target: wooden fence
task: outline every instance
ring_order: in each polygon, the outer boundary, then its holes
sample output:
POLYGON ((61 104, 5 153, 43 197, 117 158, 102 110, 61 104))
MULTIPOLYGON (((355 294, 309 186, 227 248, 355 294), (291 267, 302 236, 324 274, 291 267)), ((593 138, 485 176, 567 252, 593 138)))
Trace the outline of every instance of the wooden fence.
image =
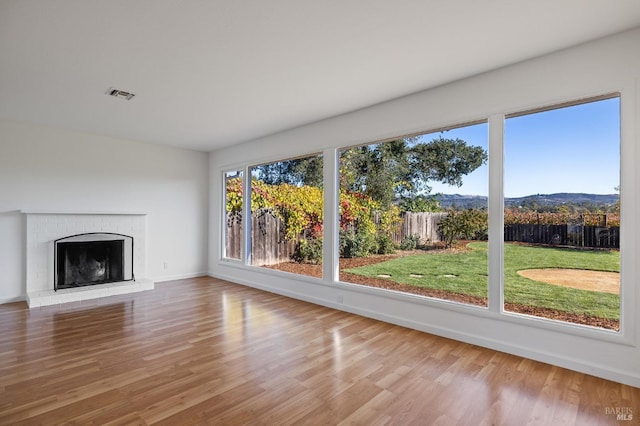
MULTIPOLYGON (((504 226, 504 241, 592 248, 619 248, 620 238, 619 227, 609 227, 574 225, 513 224, 504 226)), ((252 264, 265 266, 289 261, 295 250, 297 241, 286 240, 284 225, 280 220, 268 211, 263 211, 251 216, 251 248, 252 264)), ((448 213, 417 213, 405 212, 402 216, 402 221, 398 228, 392 235, 393 242, 398 245, 407 237, 417 236, 422 244, 442 241, 437 225, 448 213)), ((239 217, 227 217, 226 257, 240 259, 242 225, 239 217)))
POLYGON ((286 240, 285 224, 278 218, 268 211, 264 211, 257 214, 252 215, 251 232, 251 250, 252 264, 257 265, 271 265, 280 263, 286 261, 290 261, 296 247, 297 240, 286 240))
MULTIPOLYGON (((298 241, 286 240, 285 235, 285 227, 282 221, 268 211, 261 211, 257 214, 252 214, 251 221, 251 236, 250 241, 252 264, 262 266, 272 265, 288 261, 290 261, 298 241)), ((236 259, 240 259, 241 255, 242 233, 242 219, 238 216, 233 217, 227 216, 226 243, 226 257, 236 259)))
POLYGON ((418 213, 406 212, 402 214, 402 221, 397 230, 392 235, 393 243, 400 244, 404 238, 409 237, 418 236, 421 244, 443 241, 438 230, 438 225, 443 218, 447 216, 447 213, 418 212, 418 213))
MULTIPOLYGON (((257 214, 252 214, 251 221, 251 248, 252 264, 264 266, 276 264, 289 261, 295 250, 297 241, 286 240, 284 225, 280 220, 268 211, 262 211, 257 214)), ((400 244, 405 237, 417 235, 422 243, 442 241, 438 232, 438 224, 442 218, 446 216, 446 213, 405 213, 401 224, 392 236, 394 243, 400 244)), ((226 243, 226 257, 237 259, 241 258, 242 228, 240 216, 227 216, 226 243)))
POLYGON ((227 211, 226 218, 225 249, 225 257, 233 259, 240 259, 241 257, 242 233, 241 214, 229 214, 227 211))

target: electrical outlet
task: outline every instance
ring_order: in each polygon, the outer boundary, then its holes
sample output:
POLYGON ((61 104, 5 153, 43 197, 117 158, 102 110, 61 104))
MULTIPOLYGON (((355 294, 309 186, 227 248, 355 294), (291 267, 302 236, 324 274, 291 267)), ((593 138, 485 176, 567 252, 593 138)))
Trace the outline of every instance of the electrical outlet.
POLYGON ((163 266, 165 270, 169 268, 169 264, 166 260, 163 264, 163 266))
POLYGON ((343 295, 339 294, 337 297, 337 303, 343 303, 343 295))

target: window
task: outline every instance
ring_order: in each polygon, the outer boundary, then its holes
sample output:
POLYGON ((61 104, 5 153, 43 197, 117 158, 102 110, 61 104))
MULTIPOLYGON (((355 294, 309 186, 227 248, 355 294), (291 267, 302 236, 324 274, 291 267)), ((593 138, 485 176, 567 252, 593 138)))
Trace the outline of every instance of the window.
POLYGON ((224 246, 223 257, 231 259, 241 259, 242 255, 243 235, 242 231, 243 181, 243 171, 237 171, 225 172, 224 175, 225 224, 223 225, 225 246, 224 246))
POLYGON ((616 96, 557 108, 509 116, 505 121, 504 160, 504 310, 513 312, 615 330, 619 330, 620 310, 620 209, 619 187, 620 179, 620 98, 616 96))
POLYGON ((253 166, 251 172, 251 265, 258 266, 299 274, 318 277, 322 276, 323 187, 323 160, 321 155, 306 157, 253 166))
POLYGON ((488 172, 487 168, 488 130, 487 123, 482 123, 346 149, 340 155, 340 182, 339 205, 340 212, 339 267, 341 281, 483 306, 487 306, 488 266, 487 258, 488 204, 488 172))
MULTIPOLYGON (((338 165, 337 212, 338 241, 334 247, 323 247, 323 156, 318 154, 252 166, 245 172, 234 170, 224 173, 226 213, 224 258, 246 260, 252 266, 321 278, 323 255, 338 257, 338 281, 482 307, 500 305, 498 286, 503 283, 503 312, 620 331, 620 97, 612 95, 509 115, 504 120, 504 135, 494 141, 499 152, 501 140, 504 153, 501 173, 493 173, 495 194, 504 193, 503 217, 493 218, 491 236, 503 232, 504 239, 491 245, 496 267, 489 292, 489 224, 488 122, 482 121, 443 130, 338 150, 338 165), (243 223, 243 204, 249 204, 249 223, 243 223), (251 189, 243 195, 243 184, 251 189)), ((324 276, 328 285, 333 277, 324 276)))

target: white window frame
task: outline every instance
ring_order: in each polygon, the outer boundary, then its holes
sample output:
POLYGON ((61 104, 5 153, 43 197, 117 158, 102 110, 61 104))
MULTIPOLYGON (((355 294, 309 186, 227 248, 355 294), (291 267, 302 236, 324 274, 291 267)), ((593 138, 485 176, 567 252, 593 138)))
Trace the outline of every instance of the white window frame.
MULTIPOLYGON (((324 157, 324 196, 323 279, 296 275, 296 279, 316 284, 329 285, 366 294, 379 294, 383 292, 387 297, 416 302, 436 308, 493 317, 500 320, 567 334, 627 345, 635 344, 635 308, 633 304, 636 298, 634 266, 635 258, 633 237, 637 232, 632 213, 636 208, 633 196, 636 192, 634 165, 635 149, 632 143, 624 143, 633 140, 633 128, 629 123, 633 122, 635 109, 633 96, 626 96, 624 87, 602 91, 598 95, 572 96, 560 101, 544 102, 512 112, 503 111, 493 113, 486 117, 459 121, 455 124, 438 126, 435 130, 409 132, 404 136, 390 136, 379 140, 326 148, 321 151, 315 150, 290 157, 252 161, 237 167, 226 167, 223 172, 242 170, 244 175, 243 212, 244 217, 251 217, 250 205, 251 187, 250 170, 256 165, 319 154, 324 157), (621 231, 620 252, 621 272, 620 307, 620 331, 610 330, 505 311, 504 302, 503 252, 504 248, 504 178, 504 127, 506 117, 578 104, 617 96, 620 100, 620 167, 621 231), (487 122, 489 130, 489 172, 488 205, 489 217, 488 304, 486 308, 438 299, 378 289, 338 281, 339 173, 339 154, 342 150, 361 145, 366 145, 418 134, 459 127, 480 122, 487 122)), ((259 269, 262 273, 279 276, 291 274, 251 265, 250 241, 250 220, 243 220, 243 257, 241 261, 229 258, 221 259, 233 265, 254 270, 259 269)), ((223 206, 226 201, 226 193, 223 193, 223 206)))

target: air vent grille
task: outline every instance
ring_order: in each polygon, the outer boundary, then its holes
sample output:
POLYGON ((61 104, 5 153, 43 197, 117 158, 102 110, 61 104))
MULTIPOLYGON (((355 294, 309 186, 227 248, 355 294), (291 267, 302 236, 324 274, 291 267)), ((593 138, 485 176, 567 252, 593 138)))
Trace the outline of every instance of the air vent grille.
POLYGON ((117 89, 113 88, 111 88, 105 93, 116 98, 127 100, 131 100, 135 95, 134 93, 117 89))

